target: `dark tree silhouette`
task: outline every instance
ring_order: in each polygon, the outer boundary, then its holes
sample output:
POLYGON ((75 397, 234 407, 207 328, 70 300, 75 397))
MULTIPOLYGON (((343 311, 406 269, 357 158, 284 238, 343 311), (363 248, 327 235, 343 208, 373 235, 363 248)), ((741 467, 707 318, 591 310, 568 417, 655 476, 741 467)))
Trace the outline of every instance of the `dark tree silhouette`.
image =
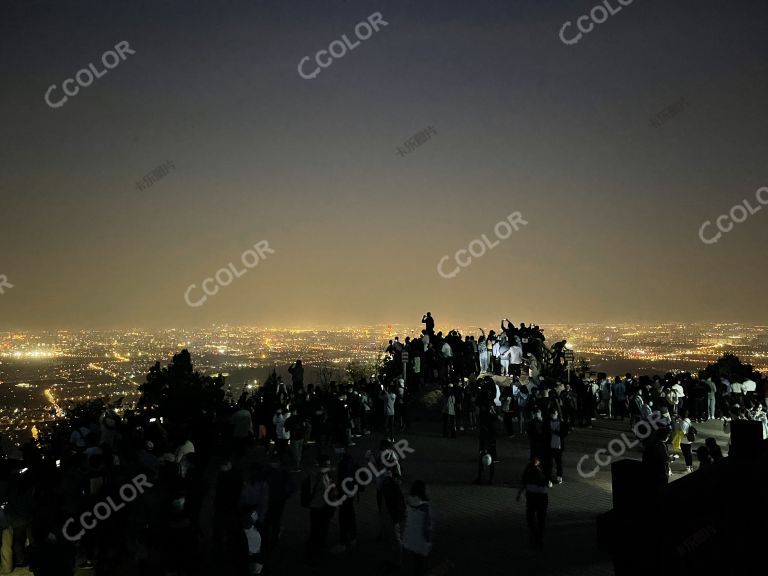
POLYGON ((222 376, 210 377, 194 371, 190 353, 185 349, 173 356, 172 362, 166 368, 161 368, 158 361, 150 369, 146 377, 146 382, 140 386, 141 396, 138 403, 139 408, 155 412, 175 423, 189 423, 209 418, 223 406, 225 395, 224 385, 226 380, 222 376))
POLYGON ((742 363, 738 357, 732 353, 726 353, 714 363, 708 365, 699 375, 703 378, 711 377, 717 383, 721 377, 725 377, 732 381, 736 381, 741 382, 748 378, 756 382, 760 382, 761 376, 759 372, 755 371, 752 365, 747 363, 742 363))
POLYGON ((377 372, 377 367, 378 363, 360 361, 356 360, 349 363, 346 368, 346 371, 352 382, 357 382, 361 380, 367 381, 371 375, 377 372))
POLYGON ((96 398, 65 408, 65 419, 78 426, 92 422, 96 422, 105 409, 109 406, 104 398, 96 398))

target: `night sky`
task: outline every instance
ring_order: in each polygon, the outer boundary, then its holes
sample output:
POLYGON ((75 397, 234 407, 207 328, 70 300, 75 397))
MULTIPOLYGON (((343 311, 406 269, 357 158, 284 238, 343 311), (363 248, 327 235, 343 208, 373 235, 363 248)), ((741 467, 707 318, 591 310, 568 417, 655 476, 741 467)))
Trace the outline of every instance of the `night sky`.
POLYGON ((710 245, 699 240, 700 225, 724 213, 768 184, 768 3, 763 0, 635 0, 570 46, 560 41, 560 28, 598 5, 597 0, 326 0, 3 1, 0 7, 0 274, 8 283, 0 296, 0 329, 191 327, 222 323, 295 326, 417 322, 430 309, 439 322, 490 323, 505 315, 517 322, 726 321, 766 323, 768 205, 710 245), (87 66, 123 40, 135 52, 56 110, 45 103, 46 91, 87 66), (517 210, 528 223, 449 280, 438 275, 437 263, 484 234, 493 240, 495 224, 517 210), (185 291, 228 265, 261 240, 275 252, 196 308, 185 304, 185 291), (316 54, 377 11, 388 24, 308 81, 296 69, 304 55, 310 71, 316 54), (176 168, 142 191, 135 182, 168 160, 176 168), (431 126, 436 134, 404 156, 397 152, 409 138, 431 126), (651 122, 655 115, 681 100, 686 106, 663 122, 651 122))

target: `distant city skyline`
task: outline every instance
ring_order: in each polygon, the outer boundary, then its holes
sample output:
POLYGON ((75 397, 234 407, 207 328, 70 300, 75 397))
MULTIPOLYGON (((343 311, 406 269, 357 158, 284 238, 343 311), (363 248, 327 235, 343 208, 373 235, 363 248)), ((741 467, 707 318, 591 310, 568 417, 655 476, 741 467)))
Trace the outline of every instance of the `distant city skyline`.
MULTIPOLYGON (((41 333, 50 332, 109 331, 129 332, 133 330, 140 332, 147 331, 188 331, 222 329, 254 329, 300 331, 335 331, 349 329, 379 328, 388 326, 404 328, 416 331, 423 329, 423 324, 411 321, 379 321, 381 322, 352 323, 298 324, 215 322, 198 325, 140 325, 136 324, 89 326, 84 325, 58 326, 7 327, 0 325, 0 333, 24 332, 41 333)), ((581 321, 573 322, 560 320, 548 322, 517 320, 513 317, 509 319, 515 324, 537 325, 543 328, 557 326, 623 327, 637 325, 646 327, 659 326, 672 326, 676 325, 688 327, 722 325, 744 326, 756 328, 768 327, 768 322, 725 320, 702 320, 686 321, 673 319, 637 321, 633 320, 623 320, 599 322, 595 321, 581 321)), ((437 321, 436 331, 445 331, 459 328, 476 330, 480 328, 486 331, 490 329, 498 331, 499 325, 504 316, 499 316, 497 320, 485 322, 469 321, 437 321)))
MULTIPOLYGON (((412 322, 378 322, 365 324, 328 324, 300 325, 260 324, 212 323, 208 325, 190 326, 141 326, 137 325, 115 326, 75 326, 27 327, 0 327, 0 333, 26 332, 39 333, 94 331, 108 332, 113 331, 126 332, 135 331, 139 332, 154 331, 188 331, 222 329, 254 329, 300 331, 336 331, 348 329, 362 329, 389 326, 408 329, 410 331, 419 331, 424 327, 412 322)), ((675 320, 657 321, 577 322, 534 322, 530 323, 545 328, 556 326, 624 327, 641 325, 645 327, 678 325, 688 327, 711 325, 730 325, 757 328, 768 327, 768 323, 727 321, 699 321, 687 322, 675 320)), ((493 330, 498 331, 500 321, 481 324, 470 322, 452 322, 436 326, 437 331, 446 331, 459 328, 475 332, 481 327, 484 331, 493 330)), ((520 324, 512 319, 515 326, 520 324)), ((530 322, 523 322, 528 326, 530 322)))
MULTIPOLYGON (((156 361, 165 366, 180 349, 189 349, 196 370, 208 375, 225 374, 228 388, 236 396, 243 390, 263 382, 273 370, 288 380, 287 367, 299 357, 304 361, 309 381, 318 382, 321 366, 328 378, 343 381, 350 378, 350 366, 371 368, 383 356, 388 339, 397 333, 402 337, 417 329, 417 325, 400 326, 384 324, 357 328, 300 330, 285 328, 221 326, 197 329, 140 330, 0 331, 0 434, 6 433, 17 440, 27 435, 33 424, 51 421, 67 405, 97 398, 136 400, 139 385, 156 361)), ((669 371, 698 371, 727 352, 734 353, 763 373, 768 373, 768 327, 728 324, 683 325, 675 323, 641 325, 627 323, 610 326, 595 324, 563 324, 543 325, 549 344, 566 337, 575 353, 576 366, 584 357, 594 372, 603 371, 610 375, 625 374, 663 374, 669 371)))

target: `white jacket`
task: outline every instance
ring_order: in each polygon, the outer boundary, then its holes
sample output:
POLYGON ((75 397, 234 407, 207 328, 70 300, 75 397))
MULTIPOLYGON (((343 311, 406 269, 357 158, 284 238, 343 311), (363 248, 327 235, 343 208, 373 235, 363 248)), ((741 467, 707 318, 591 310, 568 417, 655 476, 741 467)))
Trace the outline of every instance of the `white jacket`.
POLYGON ((273 418, 273 423, 275 426, 276 435, 277 439, 284 440, 290 440, 290 431, 285 429, 285 424, 287 420, 290 416, 290 412, 283 412, 275 414, 273 418))
POLYGON ((432 546, 432 523, 430 503, 415 496, 409 496, 407 501, 405 527, 403 533, 402 542, 403 548, 412 552, 426 557, 430 553, 432 546))

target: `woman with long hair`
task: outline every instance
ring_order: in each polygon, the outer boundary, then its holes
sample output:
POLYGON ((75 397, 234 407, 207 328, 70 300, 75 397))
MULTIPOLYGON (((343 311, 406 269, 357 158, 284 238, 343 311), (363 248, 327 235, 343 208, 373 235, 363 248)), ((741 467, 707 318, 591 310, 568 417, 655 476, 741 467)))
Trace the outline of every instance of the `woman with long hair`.
POLYGON ((478 344, 478 349, 480 369, 480 373, 488 373, 490 364, 489 359, 489 351, 487 347, 486 338, 484 334, 479 337, 477 344, 478 344))

